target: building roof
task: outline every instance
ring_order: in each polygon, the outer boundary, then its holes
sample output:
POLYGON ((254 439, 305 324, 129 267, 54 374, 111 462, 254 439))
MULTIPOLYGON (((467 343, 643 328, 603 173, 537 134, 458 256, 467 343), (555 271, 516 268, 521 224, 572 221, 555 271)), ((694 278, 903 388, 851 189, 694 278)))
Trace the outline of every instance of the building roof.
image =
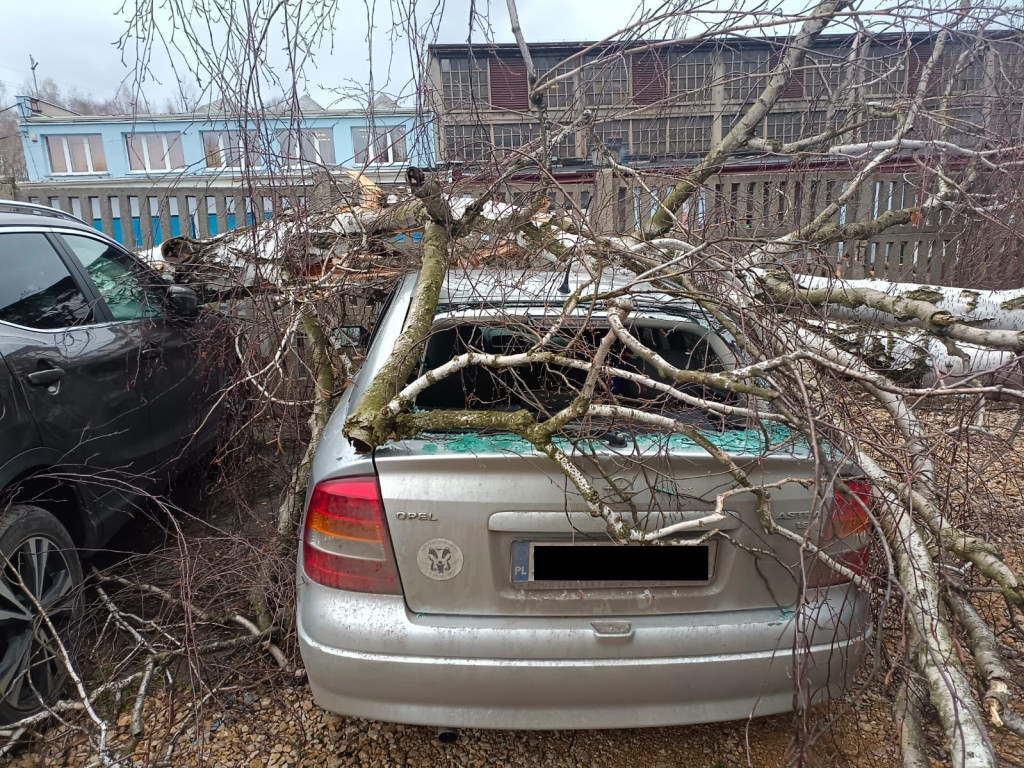
MULTIPOLYGON (((793 36, 745 36, 731 35, 727 38, 716 38, 708 40, 690 41, 686 39, 668 40, 661 39, 614 41, 573 41, 528 43, 531 52, 544 53, 575 53, 592 47, 596 53, 607 52, 610 48, 620 52, 633 52, 638 53, 654 48, 684 49, 705 46, 762 47, 786 45, 793 40, 793 36)), ((436 43, 428 46, 429 53, 435 56, 465 54, 468 49, 499 56, 521 54, 517 43, 475 43, 471 45, 463 43, 436 43)), ((894 32, 874 34, 871 39, 882 42, 905 43, 908 39, 913 44, 926 42, 935 37, 935 31, 902 33, 894 32)), ((818 39, 819 45, 839 44, 852 40, 854 35, 850 33, 820 35, 818 39)), ((986 33, 986 39, 1000 39, 1021 35, 1017 30, 998 33, 986 33)))
MULTIPOLYGON (((43 124, 118 123, 137 124, 171 122, 187 122, 202 123, 212 121, 238 122, 240 116, 236 113, 214 110, 206 111, 201 107, 194 112, 186 113, 162 113, 154 114, 144 113, 117 115, 79 115, 69 112, 65 115, 20 117, 18 122, 25 123, 43 124)), ((324 109, 317 105, 317 109, 301 108, 301 116, 308 118, 357 118, 366 119, 368 111, 364 108, 324 109)), ((410 107, 375 105, 372 112, 377 116, 388 115, 411 117, 416 116, 416 110, 410 107)), ((265 115, 249 119, 254 120, 265 118, 280 118, 287 119, 291 114, 289 109, 278 112, 268 111, 265 115)), ((307 104, 317 104, 311 98, 307 104)))
POLYGON ((20 117, 25 118, 36 116, 47 118, 54 117, 72 117, 81 116, 80 113, 65 108, 42 99, 23 95, 17 95, 16 99, 19 110, 20 117))

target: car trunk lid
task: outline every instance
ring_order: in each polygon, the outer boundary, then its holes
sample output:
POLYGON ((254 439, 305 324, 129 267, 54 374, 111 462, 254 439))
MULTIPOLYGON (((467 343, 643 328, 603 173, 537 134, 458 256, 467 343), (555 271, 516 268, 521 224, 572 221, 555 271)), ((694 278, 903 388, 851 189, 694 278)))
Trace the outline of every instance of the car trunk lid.
MULTIPOLYGON (((751 494, 736 494, 725 501, 728 519, 716 527, 724 533, 693 546, 701 531, 686 533, 690 546, 624 552, 607 534, 604 521, 591 516, 581 495, 551 461, 518 436, 451 433, 392 442, 375 451, 375 463, 402 586, 409 608, 415 612, 472 615, 626 615, 716 611, 791 605, 795 599, 797 580, 790 568, 800 561, 795 547, 763 532, 751 494), (636 581, 635 569, 641 568, 652 578, 636 581)), ((735 484, 719 462, 682 436, 640 436, 617 448, 608 441, 589 440, 577 445, 573 458, 606 502, 639 529, 650 530, 712 513, 717 495, 735 484)), ((787 436, 784 430, 738 430, 710 434, 758 482, 771 482, 812 469, 805 451, 793 444, 764 453, 765 434, 777 443, 787 436)), ((772 510, 781 524, 802 533, 807 529, 812 503, 812 493, 792 483, 772 492, 772 510)))

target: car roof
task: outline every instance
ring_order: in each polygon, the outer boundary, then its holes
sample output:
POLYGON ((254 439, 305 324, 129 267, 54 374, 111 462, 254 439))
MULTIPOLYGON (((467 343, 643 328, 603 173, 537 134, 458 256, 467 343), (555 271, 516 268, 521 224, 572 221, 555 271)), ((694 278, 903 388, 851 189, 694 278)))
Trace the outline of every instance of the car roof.
POLYGON ((89 232, 100 234, 95 228, 83 222, 70 219, 63 219, 42 215, 4 212, 0 209, 0 227, 36 227, 50 229, 55 228, 83 230, 89 232))
POLYGON ((0 199, 0 226, 33 227, 51 228, 60 227, 90 231, 96 232, 94 227, 72 214, 42 204, 0 199))
MULTIPOLYGON (((592 282, 589 274, 581 270, 563 269, 556 271, 478 269, 449 271, 439 297, 438 310, 442 312, 461 307, 562 306, 577 289, 584 287, 583 296, 607 292, 623 288, 636 280, 635 273, 624 271, 617 273, 610 269, 602 273, 597 281, 592 282)), ((648 283, 640 283, 629 293, 636 307, 687 314, 706 322, 705 313, 696 303, 659 292, 648 283)))

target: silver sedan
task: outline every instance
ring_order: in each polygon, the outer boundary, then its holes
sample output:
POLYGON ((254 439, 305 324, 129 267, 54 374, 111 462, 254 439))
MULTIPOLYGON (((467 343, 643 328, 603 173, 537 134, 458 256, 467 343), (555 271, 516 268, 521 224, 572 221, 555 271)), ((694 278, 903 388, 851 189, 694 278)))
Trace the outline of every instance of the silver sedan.
MULTIPOLYGON (((833 572, 811 565, 793 543, 765 534, 749 494, 731 495, 719 535, 682 546, 624 546, 613 541, 554 464, 515 435, 441 431, 389 442, 371 455, 358 455, 343 433, 345 419, 386 359, 405 321, 416 278, 402 282, 375 329, 364 367, 339 403, 315 457, 299 554, 298 628, 300 647, 315 698, 325 709, 356 716, 424 725, 532 729, 655 726, 725 720, 781 712, 843 692, 860 661, 868 624, 868 601, 833 572)), ((681 436, 589 425, 587 434, 564 445, 609 503, 629 511, 643 530, 706 515, 731 480, 707 452, 681 436)), ((564 301, 562 275, 509 276, 481 273, 449 278, 420 369, 429 370, 467 349, 506 352, 519 348, 539 320, 558 312, 564 301)), ((435 384, 416 399, 417 408, 554 409, 571 396, 574 372, 533 365, 510 374, 470 369, 435 384)), ((656 302, 638 306, 631 320, 634 332, 676 367, 726 370, 737 364, 729 345, 692 307, 656 302)), ((866 554, 865 522, 857 507, 838 494, 823 501, 791 483, 772 492, 772 512, 778 524, 813 540, 855 568, 866 554)), ((783 429, 726 422, 698 425, 755 479, 766 483, 815 472, 807 449, 783 429)), ((602 330, 601 313, 592 310, 565 326, 565 345, 602 330)), ((650 409, 677 407, 622 381, 608 386, 650 409)))

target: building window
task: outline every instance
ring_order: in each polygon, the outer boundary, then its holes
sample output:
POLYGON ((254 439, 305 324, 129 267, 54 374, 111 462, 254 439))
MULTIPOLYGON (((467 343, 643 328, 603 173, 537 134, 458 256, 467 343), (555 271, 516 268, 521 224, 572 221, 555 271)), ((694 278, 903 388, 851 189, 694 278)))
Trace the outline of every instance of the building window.
POLYGON ((597 161, 604 160, 604 155, 599 149, 600 145, 606 147, 611 153, 614 160, 618 161, 620 157, 620 151, 625 148, 628 153, 629 141, 629 121, 617 120, 598 123, 594 125, 594 131, 599 145, 590 149, 591 154, 597 153, 597 161))
POLYGON ((981 92, 984 86, 985 68, 985 54, 983 49, 972 53, 973 58, 966 62, 961 63, 958 56, 954 57, 950 69, 956 69, 957 65, 961 64, 959 70, 953 73, 952 91, 963 94, 981 92))
POLYGON ((473 103, 486 103, 489 99, 487 60, 463 58, 440 58, 442 93, 445 107, 466 107, 473 103))
POLYGON ((362 165, 392 164, 405 162, 408 158, 406 140, 406 128, 402 126, 383 126, 378 125, 371 127, 355 127, 351 129, 355 163, 362 165))
POLYGON ((992 64, 995 91, 1000 95, 1020 97, 1021 85, 1024 81, 1024 49, 1018 44, 1007 43, 998 45, 993 49, 992 64))
POLYGON ((52 174, 93 173, 107 172, 107 168, 101 134, 82 134, 80 135, 50 135, 45 138, 52 174))
POLYGON ((132 134, 125 136, 130 169, 134 171, 166 171, 176 169, 181 169, 185 166, 180 133, 161 133, 132 134))
POLYGON ((803 78, 805 93, 808 98, 828 102, 834 101, 838 95, 838 90, 842 83, 843 72, 849 52, 849 48, 824 48, 810 50, 805 59, 803 78))
MULTIPOLYGON (((573 107, 578 98, 575 76, 572 76, 558 82, 545 90, 545 105, 550 110, 565 110, 573 107)), ((569 73, 574 67, 569 64, 563 63, 559 57, 538 56, 533 58, 534 65, 540 77, 554 78, 569 73)))
MULTIPOLYGON (((493 141, 496 157, 503 157, 511 154, 541 137, 540 125, 536 123, 520 123, 516 124, 493 124, 493 141)), ((571 132, 553 146, 551 152, 552 156, 560 159, 576 157, 576 139, 575 134, 571 132)), ((553 125, 549 128, 548 139, 560 130, 560 126, 553 125)), ((531 153, 534 157, 539 158, 541 149, 539 141, 531 153)))
POLYGON ((676 102, 689 103, 707 100, 714 76, 714 59, 711 51, 691 51, 684 54, 669 54, 669 94, 676 102))
POLYGON ((941 126, 945 128, 945 135, 941 137, 964 147, 977 147, 985 133, 985 118, 981 106, 969 106, 954 107, 940 117, 941 126))
POLYGON ((711 147, 711 137, 713 125, 713 117, 708 115, 677 118, 671 118, 667 121, 668 147, 667 154, 674 157, 707 152, 711 147))
POLYGON ((286 166, 293 167, 309 164, 324 166, 332 166, 336 164, 333 131, 329 129, 313 130, 308 129, 283 131, 278 134, 278 139, 280 144, 282 161, 286 166))
POLYGON ((889 117, 868 119, 867 124, 861 128, 861 141, 866 142, 870 142, 887 141, 892 139, 896 130, 896 119, 889 117))
POLYGON ((632 120, 630 124, 632 139, 632 150, 630 154, 635 157, 659 157, 664 156, 667 136, 667 121, 663 119, 632 120))
POLYGON ((723 55, 725 90, 725 99, 747 102, 763 89, 768 72, 771 53, 768 49, 740 50, 731 49, 725 51, 723 55))
MULTIPOLYGON (((553 156, 559 159, 572 158, 578 157, 577 151, 576 136, 575 132, 569 132, 563 139, 555 144, 552 151, 553 156)), ((549 129, 551 134, 560 130, 560 126, 554 125, 549 129)))
POLYGON ((906 55, 902 52, 872 46, 868 56, 863 62, 863 73, 864 91, 866 95, 879 96, 893 96, 902 94, 906 91, 907 83, 907 74, 906 55))
POLYGON ((991 130, 994 135, 994 143, 998 145, 1006 142, 1019 140, 1024 134, 1024 104, 1010 102, 997 104, 992 107, 991 123, 991 130))
POLYGON ((218 169, 263 168, 264 160, 262 156, 253 145, 257 138, 253 135, 248 136, 238 131, 213 131, 203 133, 206 168, 218 169), (246 138, 250 146, 246 147, 246 138))
POLYGON ((629 72, 625 57, 614 55, 612 56, 592 56, 585 59, 586 66, 583 71, 585 105, 589 107, 612 106, 621 105, 629 100, 629 72))
POLYGON ((540 134, 540 124, 497 124, 493 126, 494 145, 497 156, 503 157, 538 138, 540 134))
POLYGON ((785 144, 793 142, 803 135, 804 113, 798 112, 770 112, 765 118, 763 124, 764 138, 785 144))
POLYGON ((456 125, 445 127, 445 145, 447 160, 452 161, 481 161, 485 159, 490 148, 490 132, 487 127, 480 125, 456 125))

